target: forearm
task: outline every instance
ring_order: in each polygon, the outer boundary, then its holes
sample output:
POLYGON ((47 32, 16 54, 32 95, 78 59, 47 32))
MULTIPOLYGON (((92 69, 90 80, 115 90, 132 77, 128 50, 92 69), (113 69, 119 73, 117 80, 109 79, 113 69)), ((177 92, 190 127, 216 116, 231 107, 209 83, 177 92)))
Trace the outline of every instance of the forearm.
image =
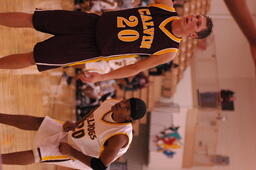
POLYGON ((256 26, 252 16, 247 5, 246 0, 224 0, 224 1, 229 9, 234 18, 248 40, 250 42, 255 42, 256 40, 256 26))
POLYGON ((133 76, 139 73, 140 71, 141 73, 141 70, 132 66, 133 65, 127 65, 129 66, 122 67, 118 69, 112 71, 108 73, 102 75, 102 79, 103 79, 102 81, 114 79, 119 79, 133 76))
POLYGON ((81 152, 77 150, 74 148, 73 148, 70 153, 69 156, 70 156, 82 162, 88 166, 91 167, 91 161, 92 157, 85 155, 81 152))

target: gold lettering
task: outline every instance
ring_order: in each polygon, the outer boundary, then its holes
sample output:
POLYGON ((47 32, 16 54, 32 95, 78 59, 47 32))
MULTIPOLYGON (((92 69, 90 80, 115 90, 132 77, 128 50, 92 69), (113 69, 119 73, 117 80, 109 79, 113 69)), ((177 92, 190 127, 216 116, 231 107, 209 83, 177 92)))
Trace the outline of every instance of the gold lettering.
POLYGON ((150 48, 153 41, 153 36, 146 36, 144 35, 142 39, 142 42, 140 48, 145 48, 149 49, 150 48))
POLYGON ((129 42, 136 41, 139 37, 139 32, 135 30, 127 29, 125 30, 123 30, 118 33, 118 39, 125 42, 129 42))
POLYGON ((152 21, 150 22, 145 22, 144 25, 146 28, 146 29, 150 26, 152 26, 153 28, 154 25, 152 21))
POLYGON ((140 15, 151 15, 150 11, 148 10, 150 9, 139 9, 138 11, 140 15))
POLYGON ((150 22, 146 22, 152 20, 152 17, 151 16, 141 15, 141 17, 143 25, 143 29, 147 29, 149 25, 150 26, 153 26, 153 22, 152 21, 150 22))
POLYGON ((143 30, 145 31, 142 33, 147 34, 151 36, 152 36, 153 39, 154 33, 154 28, 150 28, 150 29, 143 30))
POLYGON ((140 48, 143 48, 150 49, 153 42, 154 36, 154 23, 153 23, 151 14, 149 9, 139 9, 138 11, 140 15, 142 21, 143 29, 143 34, 141 43, 140 48))
POLYGON ((140 47, 140 48, 144 48, 149 49, 151 48, 151 44, 144 44, 143 41, 140 47))
POLYGON ((131 16, 127 19, 123 17, 117 17, 117 27, 120 28, 125 28, 126 26, 133 27, 137 26, 138 24, 138 18, 135 16, 131 16))

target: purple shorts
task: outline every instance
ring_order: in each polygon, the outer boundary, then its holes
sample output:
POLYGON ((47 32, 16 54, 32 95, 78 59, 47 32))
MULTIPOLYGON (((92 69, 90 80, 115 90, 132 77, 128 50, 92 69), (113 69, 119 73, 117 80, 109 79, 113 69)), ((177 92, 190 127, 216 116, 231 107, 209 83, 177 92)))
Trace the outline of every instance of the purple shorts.
POLYGON ((81 62, 100 56, 100 52, 97 48, 96 39, 96 28, 97 22, 100 16, 93 14, 75 11, 52 10, 50 11, 35 11, 33 18, 33 24, 35 29, 41 32, 49 33, 54 35, 54 36, 44 41, 40 42, 35 45, 33 53, 38 70, 41 71, 69 65, 77 62, 81 62))

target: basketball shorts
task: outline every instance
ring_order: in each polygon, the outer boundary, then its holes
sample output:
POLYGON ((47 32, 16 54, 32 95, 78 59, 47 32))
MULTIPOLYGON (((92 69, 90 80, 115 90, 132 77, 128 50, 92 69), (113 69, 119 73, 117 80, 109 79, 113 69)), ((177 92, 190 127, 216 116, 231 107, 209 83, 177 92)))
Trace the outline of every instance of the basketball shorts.
POLYGON ((63 132, 62 123, 49 117, 45 117, 40 127, 39 128, 35 138, 34 144, 33 155, 34 153, 35 162, 45 163, 72 168, 74 169, 91 170, 91 168, 86 165, 78 160, 75 160, 66 155, 63 155, 59 150, 59 146, 61 142, 66 142, 67 144, 67 133, 63 132))
POLYGON ((47 11, 35 11, 33 15, 33 25, 35 29, 41 32, 48 33, 53 35, 52 37, 44 41, 37 43, 34 48, 33 53, 36 64, 39 71, 42 71, 55 68, 64 66, 73 65, 76 63, 85 62, 96 57, 100 56, 100 52, 97 48, 96 41, 96 27, 99 16, 95 14, 87 13, 76 11, 52 10, 47 11))

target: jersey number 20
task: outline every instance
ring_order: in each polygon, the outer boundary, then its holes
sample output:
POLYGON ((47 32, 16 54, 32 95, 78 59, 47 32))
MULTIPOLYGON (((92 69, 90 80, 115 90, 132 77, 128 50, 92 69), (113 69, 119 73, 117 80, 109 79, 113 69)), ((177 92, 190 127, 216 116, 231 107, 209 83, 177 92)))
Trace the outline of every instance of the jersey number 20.
POLYGON ((136 41, 139 37, 139 32, 133 29, 129 29, 129 28, 127 30, 127 27, 135 27, 138 25, 138 18, 135 16, 131 16, 127 19, 123 17, 117 17, 117 27, 120 28, 125 28, 125 29, 119 32, 118 35, 119 40, 126 42, 131 42, 136 41))

